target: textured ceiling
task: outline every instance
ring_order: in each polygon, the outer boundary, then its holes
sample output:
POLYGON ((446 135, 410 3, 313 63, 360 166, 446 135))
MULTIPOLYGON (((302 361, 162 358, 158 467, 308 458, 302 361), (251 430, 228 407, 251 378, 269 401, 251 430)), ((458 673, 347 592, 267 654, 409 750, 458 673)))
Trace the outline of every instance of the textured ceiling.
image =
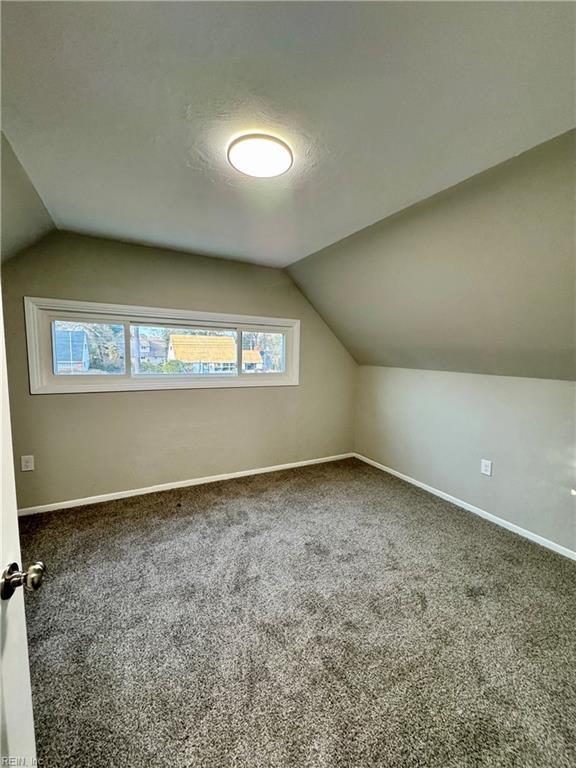
POLYGON ((573 5, 569 3, 177 3, 3 2, 3 129, 58 227, 280 266, 293 262, 370 224, 569 129, 573 123, 573 5), (254 180, 235 173, 225 162, 225 145, 236 133, 268 129, 292 143, 296 159, 292 172, 276 180, 254 180))

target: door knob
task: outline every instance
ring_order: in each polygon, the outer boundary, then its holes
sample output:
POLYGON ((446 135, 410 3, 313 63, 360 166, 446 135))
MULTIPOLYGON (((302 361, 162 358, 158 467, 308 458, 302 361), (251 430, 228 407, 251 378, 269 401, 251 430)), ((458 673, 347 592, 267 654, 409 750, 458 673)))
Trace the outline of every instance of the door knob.
POLYGON ((3 570, 0 581, 0 599, 7 600, 13 595, 16 588, 22 585, 28 591, 36 591, 41 587, 44 576, 46 572, 46 565, 39 561, 29 566, 26 571, 20 571, 17 563, 11 563, 3 570))

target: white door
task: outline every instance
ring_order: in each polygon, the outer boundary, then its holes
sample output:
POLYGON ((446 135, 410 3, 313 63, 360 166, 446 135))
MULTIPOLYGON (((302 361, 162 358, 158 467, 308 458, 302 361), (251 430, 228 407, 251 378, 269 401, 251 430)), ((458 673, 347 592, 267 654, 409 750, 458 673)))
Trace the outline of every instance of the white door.
MULTIPOLYGON (((23 588, 17 588, 10 600, 0 600, 0 640, 1 662, 0 697, 0 756, 0 765, 32 766, 36 764, 36 757, 25 617, 23 588), (8 762, 7 757, 13 758, 14 762, 8 762)), ((1 463, 2 477, 0 523, 0 573, 10 563, 15 562, 22 566, 20 552, 8 395, 3 318, 0 292, 0 352, 1 396, 1 463)))

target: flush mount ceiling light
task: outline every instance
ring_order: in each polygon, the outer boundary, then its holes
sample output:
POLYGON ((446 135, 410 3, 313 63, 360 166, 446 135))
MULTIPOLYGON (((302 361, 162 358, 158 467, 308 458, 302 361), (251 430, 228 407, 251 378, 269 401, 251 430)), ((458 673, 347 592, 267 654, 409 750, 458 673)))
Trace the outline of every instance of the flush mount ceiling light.
POLYGON ((228 148, 228 160, 235 169, 246 175, 262 178, 268 178, 282 175, 290 169, 293 163, 293 155, 289 146, 283 141, 273 136, 264 134, 246 134, 235 139, 228 148))

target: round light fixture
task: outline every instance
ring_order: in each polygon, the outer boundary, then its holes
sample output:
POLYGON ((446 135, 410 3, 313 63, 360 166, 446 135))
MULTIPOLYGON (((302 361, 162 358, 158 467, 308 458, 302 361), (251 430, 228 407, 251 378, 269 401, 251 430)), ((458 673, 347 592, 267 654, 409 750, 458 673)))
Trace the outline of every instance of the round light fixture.
POLYGON ((290 169, 293 163, 293 155, 289 146, 283 141, 273 136, 264 134, 247 134, 237 138, 228 146, 228 160, 235 169, 246 175, 262 178, 268 178, 282 175, 290 169))

